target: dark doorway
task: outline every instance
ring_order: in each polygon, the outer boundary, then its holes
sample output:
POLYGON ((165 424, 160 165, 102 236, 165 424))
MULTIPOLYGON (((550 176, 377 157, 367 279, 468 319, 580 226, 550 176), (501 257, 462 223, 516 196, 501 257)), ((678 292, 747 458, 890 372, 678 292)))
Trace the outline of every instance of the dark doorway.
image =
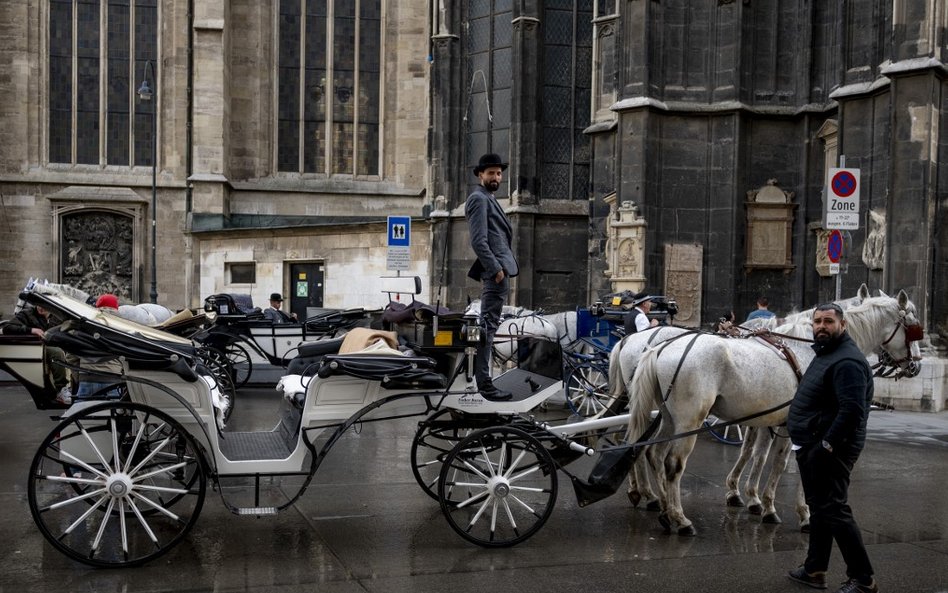
POLYGON ((302 321, 320 312, 323 307, 324 285, 324 264, 320 262, 311 262, 309 263, 296 263, 290 264, 290 282, 288 299, 290 304, 289 311, 296 314, 297 318, 302 321))

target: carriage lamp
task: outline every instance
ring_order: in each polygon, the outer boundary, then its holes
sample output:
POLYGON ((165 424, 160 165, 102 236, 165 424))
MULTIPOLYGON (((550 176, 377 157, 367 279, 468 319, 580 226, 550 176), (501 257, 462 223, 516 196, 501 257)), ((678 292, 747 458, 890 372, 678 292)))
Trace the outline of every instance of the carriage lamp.
POLYGON ((481 327, 478 325, 470 324, 464 327, 464 336, 466 341, 470 343, 479 343, 481 340, 481 327))

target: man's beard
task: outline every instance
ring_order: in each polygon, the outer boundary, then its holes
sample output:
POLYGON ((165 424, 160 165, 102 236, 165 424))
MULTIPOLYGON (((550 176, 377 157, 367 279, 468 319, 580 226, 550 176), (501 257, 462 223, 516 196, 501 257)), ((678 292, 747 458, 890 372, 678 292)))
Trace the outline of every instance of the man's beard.
POLYGON ((842 334, 841 330, 839 333, 823 332, 821 332, 814 334, 814 341, 819 344, 824 344, 829 343, 837 339, 842 334))
POLYGON ((501 183, 495 180, 490 180, 483 183, 484 187, 491 192, 494 192, 498 190, 501 183))

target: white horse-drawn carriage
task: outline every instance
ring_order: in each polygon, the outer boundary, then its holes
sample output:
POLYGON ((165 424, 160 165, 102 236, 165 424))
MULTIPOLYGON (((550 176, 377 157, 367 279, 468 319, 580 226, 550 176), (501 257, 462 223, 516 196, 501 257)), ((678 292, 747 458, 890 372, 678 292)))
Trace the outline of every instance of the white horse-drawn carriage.
MULTIPOLYGON (((35 286, 20 295, 25 301, 52 310, 69 321, 68 331, 49 339, 78 357, 115 356, 121 362, 128 398, 118 401, 81 401, 69 408, 41 444, 30 467, 27 498, 35 522, 51 545, 75 560, 95 566, 127 566, 143 563, 163 554, 184 538, 199 516, 210 483, 216 486, 225 478, 242 478, 258 487, 262 478, 302 476, 301 485, 280 504, 240 506, 228 500, 230 489, 213 488, 234 514, 269 516, 290 506, 304 493, 329 451, 356 423, 423 415, 410 452, 415 476, 423 490, 437 500, 449 525, 464 539, 485 547, 512 546, 533 536, 549 518, 557 496, 557 471, 578 457, 604 453, 587 482, 571 475, 581 506, 615 493, 638 448, 634 445, 592 448, 583 437, 626 427, 629 415, 594 419, 554 426, 535 420, 528 412, 560 390, 560 381, 516 368, 494 379, 496 385, 513 393, 512 401, 494 402, 481 398, 472 384, 473 350, 480 338, 477 318, 441 315, 432 325, 402 328, 414 340, 411 355, 394 349, 325 355, 301 394, 285 399, 271 431, 237 433, 221 427, 227 401, 216 392, 214 375, 203 365, 192 341, 139 326, 98 311, 49 287, 35 286)), ((890 327, 880 318, 880 333, 904 328, 896 313, 890 327)), ((890 353, 897 359, 905 354, 897 349, 890 353)))

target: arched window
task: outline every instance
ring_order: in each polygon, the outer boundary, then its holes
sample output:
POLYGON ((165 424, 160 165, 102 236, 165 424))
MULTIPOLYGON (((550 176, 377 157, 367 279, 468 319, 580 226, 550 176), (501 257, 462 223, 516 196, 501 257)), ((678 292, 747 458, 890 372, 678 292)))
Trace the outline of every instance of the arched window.
POLYGON ((281 172, 375 176, 380 174, 380 118, 381 34, 382 0, 280 0, 278 21, 277 154, 277 170, 281 172))
POLYGON ((135 93, 144 75, 144 65, 150 59, 157 65, 158 0, 49 0, 48 84, 48 161, 52 163, 133 166, 150 166, 153 160, 151 118, 154 102, 139 102, 135 93))

